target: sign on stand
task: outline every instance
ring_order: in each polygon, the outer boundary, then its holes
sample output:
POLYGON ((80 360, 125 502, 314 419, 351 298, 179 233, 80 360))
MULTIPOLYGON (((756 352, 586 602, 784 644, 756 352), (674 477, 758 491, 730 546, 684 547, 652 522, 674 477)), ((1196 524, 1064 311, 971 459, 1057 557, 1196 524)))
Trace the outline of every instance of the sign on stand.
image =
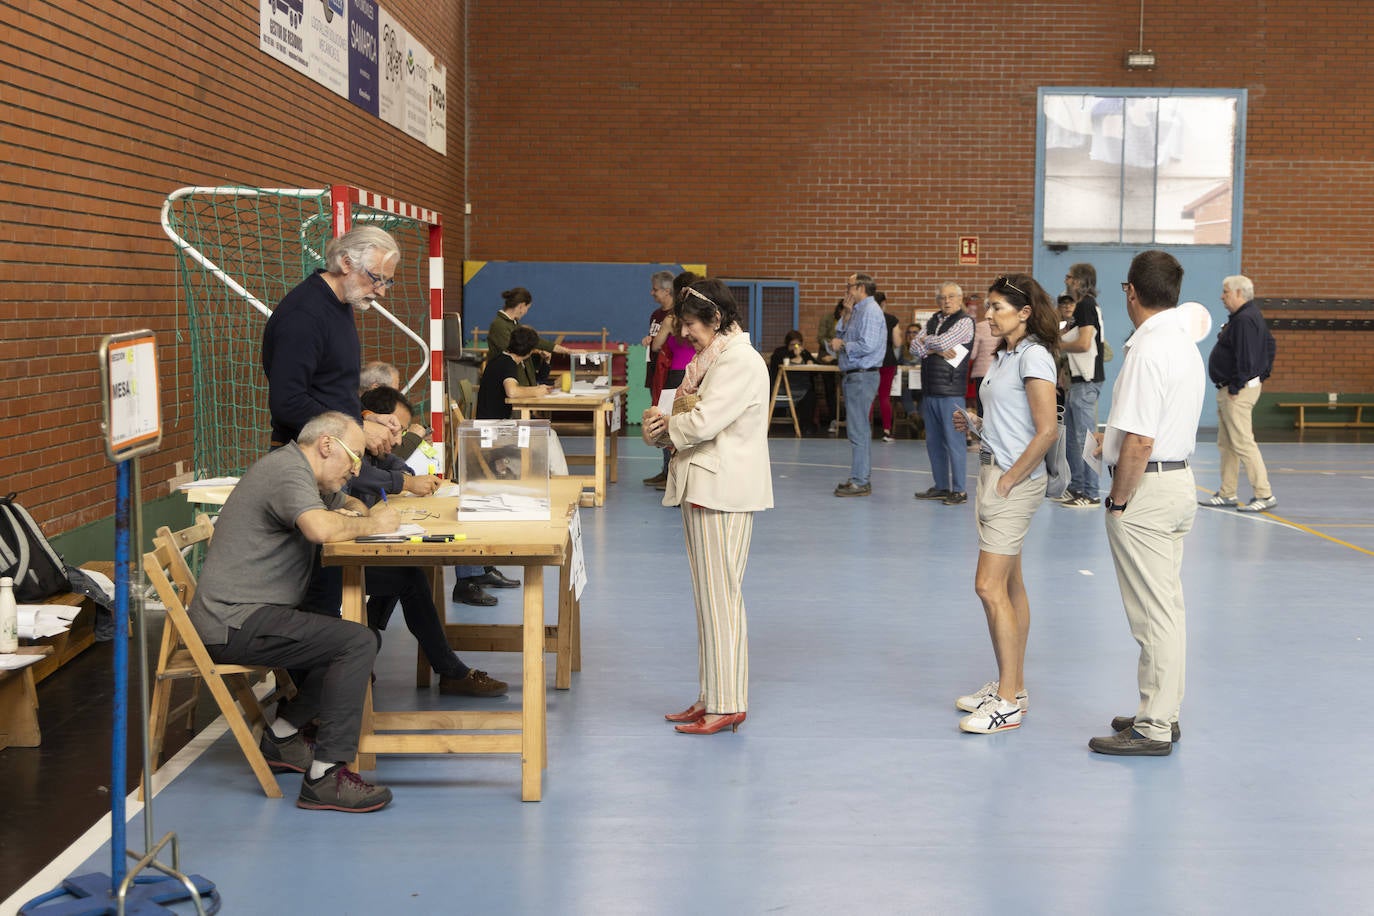
POLYGON ((107 454, 113 462, 119 462, 157 449, 161 442, 160 401, 155 334, 147 329, 108 336, 99 348, 103 388, 105 444, 107 454))

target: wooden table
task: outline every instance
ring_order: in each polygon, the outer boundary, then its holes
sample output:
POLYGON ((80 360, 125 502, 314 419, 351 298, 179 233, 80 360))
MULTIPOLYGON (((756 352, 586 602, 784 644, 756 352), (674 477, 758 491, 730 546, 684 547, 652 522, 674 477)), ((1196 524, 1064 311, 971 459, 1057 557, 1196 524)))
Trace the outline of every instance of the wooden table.
MULTIPOLYGON (((795 408, 795 400, 788 375, 794 372, 802 372, 822 374, 839 374, 841 370, 837 364, 810 363, 806 364, 780 364, 772 392, 772 404, 776 405, 780 390, 785 390, 790 415, 796 438, 801 438, 802 434, 795 408)), ((842 378, 837 380, 835 414, 836 421, 839 426, 844 426, 843 411, 843 387, 842 378)))
MULTIPOLYGON (((545 653, 550 635, 544 624, 543 574, 545 565, 568 566, 572 557, 568 521, 580 498, 581 486, 571 480, 552 480, 550 521, 498 522, 456 522, 457 497, 428 497, 394 502, 404 521, 416 521, 433 534, 464 533, 468 538, 447 543, 334 543, 323 546, 322 563, 342 566, 344 578, 342 611, 344 619, 365 623, 365 565, 429 566, 440 579, 445 565, 490 563, 523 566, 523 618, 518 628, 522 660, 522 699, 520 711, 430 711, 382 712, 374 710, 371 687, 367 690, 356 769, 374 770, 376 754, 519 754, 521 758, 521 798, 527 801, 540 800, 546 756, 545 653), (501 731, 507 734, 461 734, 475 731, 501 731)), ((553 639, 567 636, 572 657, 578 649, 570 643, 575 621, 565 621, 560 599, 560 620, 553 639)), ((450 635, 467 629, 460 625, 449 629, 450 635)))
POLYGON ((605 498, 607 481, 617 482, 618 443, 619 435, 608 433, 612 412, 618 408, 620 397, 628 390, 628 386, 621 385, 591 390, 580 389, 568 394, 557 392, 548 395, 511 398, 506 400, 520 415, 520 419, 531 419, 534 411, 543 411, 551 414, 573 412, 592 413, 592 420, 589 431, 594 437, 594 452, 592 456, 578 455, 566 455, 568 463, 593 463, 594 475, 573 475, 568 477, 595 491, 590 505, 603 506, 605 498), (609 462, 607 442, 609 437, 609 462))
POLYGON ((1344 401, 1326 402, 1283 402, 1275 405, 1280 408, 1297 408, 1298 415, 1295 424, 1296 429, 1315 428, 1348 428, 1357 429, 1374 428, 1374 422, 1363 420, 1363 408, 1374 407, 1374 403, 1368 403, 1344 401), (1306 413, 1309 409, 1314 410, 1348 411, 1354 409, 1354 418, 1316 420, 1306 420, 1306 413))

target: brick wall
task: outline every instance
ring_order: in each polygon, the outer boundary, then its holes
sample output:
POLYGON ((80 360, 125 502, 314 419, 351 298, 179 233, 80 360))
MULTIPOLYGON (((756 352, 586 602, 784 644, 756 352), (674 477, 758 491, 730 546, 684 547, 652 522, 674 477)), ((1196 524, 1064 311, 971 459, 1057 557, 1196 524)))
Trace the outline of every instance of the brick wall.
MULTIPOLYGON (((796 278, 801 284, 802 328, 810 339, 821 312, 833 306, 847 272, 865 268, 878 278, 897 314, 929 303, 942 278, 979 291, 1000 271, 1027 269, 1032 257, 1036 89, 1043 86, 1196 87, 1244 88, 1249 90, 1243 267, 1266 296, 1348 296, 1350 279, 1374 273, 1374 132, 1363 112, 1374 99, 1374 69, 1356 65, 1374 24, 1374 6, 1356 3, 1234 0, 1146 3, 1144 45, 1159 57, 1155 71, 1125 71, 1122 52, 1137 45, 1139 5, 1065 1, 1023 4, 976 0, 956 4, 851 2, 569 2, 469 0, 471 257, 541 260, 703 261, 718 275, 796 278), (980 237, 981 265, 955 267, 959 235, 980 237)), ((1349 390, 1374 391, 1374 361, 1364 358, 1343 377, 1349 390)), ((1297 367, 1308 361, 1310 336, 1280 342, 1297 367)), ((1320 343, 1323 352, 1367 349, 1366 335, 1320 343)))
MULTIPOLYGON (((166 439, 160 451, 143 459, 144 499, 165 495, 175 461, 190 459, 192 405, 176 401, 190 391, 184 316, 177 314, 173 251, 157 220, 166 193, 181 186, 231 184, 319 188, 336 182, 354 184, 438 209, 446 216, 447 282, 456 303, 461 288, 463 133, 461 110, 449 113, 448 156, 444 158, 259 51, 256 0, 204 3, 159 0, 124 5, 70 0, 64 3, 2 1, 4 77, 0 78, 0 161, 0 263, 0 337, 6 352, 0 370, 8 395, 0 404, 0 492, 15 491, 51 534, 111 515, 114 474, 100 443, 98 344, 103 335, 147 326, 159 334, 166 439)), ((385 6, 428 45, 448 70, 450 98, 463 98, 462 5, 388 0, 385 6)))

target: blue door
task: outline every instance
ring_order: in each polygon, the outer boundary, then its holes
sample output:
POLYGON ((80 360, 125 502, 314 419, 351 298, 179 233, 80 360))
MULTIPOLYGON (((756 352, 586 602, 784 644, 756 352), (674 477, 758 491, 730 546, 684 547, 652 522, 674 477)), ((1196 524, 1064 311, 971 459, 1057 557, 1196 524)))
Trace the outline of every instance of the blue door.
MULTIPOLYGON (((1105 423, 1111 404, 1111 389, 1122 359, 1122 345, 1132 330, 1121 286, 1132 258, 1143 249, 1162 249, 1177 257, 1185 271, 1181 300, 1201 302, 1213 317, 1214 333, 1227 318, 1219 299, 1223 278, 1240 273, 1245 111, 1245 90, 1151 90, 1052 88, 1039 90, 1033 274, 1053 297, 1062 292, 1068 266, 1082 261, 1095 265, 1106 339, 1115 351, 1115 359, 1107 364, 1098 420, 1105 423)), ((1216 426, 1215 400, 1206 399, 1200 425, 1216 426)), ((1216 333, 1199 343, 1205 360, 1216 333)))

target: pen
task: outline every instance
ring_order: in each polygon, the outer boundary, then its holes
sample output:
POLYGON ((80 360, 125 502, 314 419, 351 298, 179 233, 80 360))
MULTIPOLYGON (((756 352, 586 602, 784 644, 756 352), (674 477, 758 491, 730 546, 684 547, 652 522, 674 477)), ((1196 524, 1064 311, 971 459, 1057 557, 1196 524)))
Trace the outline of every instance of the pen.
POLYGON ((381 498, 384 503, 389 504, 389 503, 385 489, 381 489, 381 498))
POLYGON ((446 543, 448 542, 466 540, 466 534, 457 534, 455 535, 437 535, 411 536, 408 540, 412 543, 446 543))

